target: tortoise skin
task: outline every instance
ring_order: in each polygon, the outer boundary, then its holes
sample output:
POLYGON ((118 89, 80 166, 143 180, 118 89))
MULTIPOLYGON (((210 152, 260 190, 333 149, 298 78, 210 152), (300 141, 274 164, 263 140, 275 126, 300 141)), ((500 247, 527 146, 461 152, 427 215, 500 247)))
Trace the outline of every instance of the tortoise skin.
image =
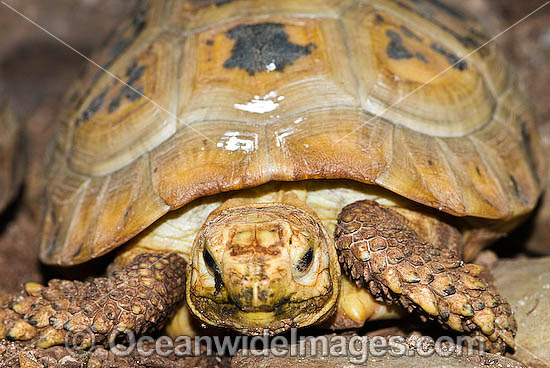
POLYGON ((498 293, 492 285, 487 285, 479 276, 484 267, 473 264, 465 264, 459 255, 462 245, 459 237, 455 237, 456 244, 450 246, 453 241, 452 236, 447 238, 445 244, 429 243, 420 237, 406 218, 397 211, 367 200, 354 202, 344 208, 338 218, 338 225, 335 231, 335 243, 343 269, 358 285, 366 287, 377 300, 399 304, 410 312, 420 312, 423 320, 434 320, 456 331, 477 335, 481 343, 488 343, 488 351, 504 351, 507 345, 513 347, 517 325, 511 307, 498 293))
POLYGON ((2 211, 18 191, 23 175, 22 163, 24 160, 24 155, 22 151, 21 130, 18 124, 13 110, 9 104, 6 96, 0 90, 0 131, 2 132, 0 135, 0 211, 2 211))
POLYGON ((185 263, 181 257, 175 254, 154 252, 138 254, 128 264, 119 266, 106 277, 96 278, 89 282, 70 281, 53 279, 45 286, 30 282, 25 285, 25 290, 19 295, 0 298, 0 338, 31 342, 35 347, 44 348, 65 343, 74 345, 81 349, 93 347, 97 343, 107 346, 128 329, 137 334, 143 334, 158 330, 158 326, 163 326, 184 298, 185 282, 185 263))
POLYGON ((130 239, 166 213, 202 196, 260 185, 272 180, 347 179, 376 184, 413 201, 454 215, 494 220, 493 227, 513 221, 532 210, 541 194, 544 164, 533 115, 509 65, 472 19, 435 0, 421 2, 408 0, 228 1, 191 0, 142 3, 134 18, 122 25, 94 60, 125 82, 127 86, 91 66, 71 92, 51 167, 39 258, 47 264, 74 265, 105 254, 130 239))

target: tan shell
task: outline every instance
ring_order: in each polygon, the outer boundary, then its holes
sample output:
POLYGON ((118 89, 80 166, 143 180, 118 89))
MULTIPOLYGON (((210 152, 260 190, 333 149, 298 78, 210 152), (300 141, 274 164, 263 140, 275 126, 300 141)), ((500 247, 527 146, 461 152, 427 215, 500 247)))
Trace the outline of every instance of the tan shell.
POLYGON ((4 94, 0 93, 0 210, 1 212, 17 192, 23 175, 23 171, 24 155, 22 151, 21 132, 13 111, 4 94))
POLYGON ((493 219, 509 219, 532 211, 541 192, 542 154, 533 117, 509 65, 472 20, 435 0, 424 1, 386 0, 263 1, 229 0, 191 0, 187 1, 158 1, 141 7, 135 18, 123 25, 94 60, 133 87, 134 91, 92 65, 69 99, 50 172, 48 198, 40 254, 45 263, 72 265, 105 254, 143 230, 162 215, 199 197, 254 186, 273 180, 291 181, 315 178, 345 178, 376 184, 415 201, 457 216, 470 216, 493 219))

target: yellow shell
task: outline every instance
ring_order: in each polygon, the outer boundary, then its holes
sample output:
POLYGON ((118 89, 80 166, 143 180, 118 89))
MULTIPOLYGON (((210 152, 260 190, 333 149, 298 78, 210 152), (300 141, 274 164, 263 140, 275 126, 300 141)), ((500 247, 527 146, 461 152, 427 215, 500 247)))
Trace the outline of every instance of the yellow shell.
POLYGON ((23 167, 24 155, 22 151, 22 144, 21 140, 20 127, 17 122, 13 111, 4 95, 0 92, 0 187, 0 212, 4 209, 7 204, 17 192, 23 175, 23 167))
POLYGON ((329 0, 305 1, 189 0, 144 2, 133 19, 122 25, 94 60, 125 82, 126 86, 92 65, 70 95, 49 175, 48 199, 39 253, 45 263, 71 265, 105 254, 139 233, 164 214, 202 196, 256 186, 272 180, 291 181, 318 178, 345 178, 378 185, 402 196, 453 215, 508 220, 531 211, 540 195, 544 165, 534 119, 509 65, 471 18, 435 0, 329 0))

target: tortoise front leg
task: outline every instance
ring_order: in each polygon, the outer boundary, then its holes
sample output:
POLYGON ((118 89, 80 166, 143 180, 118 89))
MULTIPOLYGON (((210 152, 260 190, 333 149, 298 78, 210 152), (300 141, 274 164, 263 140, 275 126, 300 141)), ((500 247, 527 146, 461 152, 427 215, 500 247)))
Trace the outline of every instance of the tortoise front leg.
POLYGON ((478 277, 483 268, 472 264, 464 264, 452 247, 443 247, 425 242, 417 234, 406 218, 396 211, 373 202, 365 200, 353 203, 345 207, 339 216, 335 234, 335 241, 343 269, 358 283, 366 286, 376 299, 399 304, 410 312, 417 311, 429 319, 435 320, 457 331, 475 334, 480 330, 489 340, 488 350, 504 352, 506 344, 513 347, 516 325, 510 306, 498 294, 494 288, 489 286, 478 277))
POLYGON ((35 343, 37 347, 44 348, 65 343, 73 343, 84 349, 95 343, 106 344, 116 337, 118 331, 129 329, 139 335, 161 328, 185 296, 185 261, 177 254, 158 253, 150 252, 137 255, 125 266, 116 270, 108 277, 97 278, 89 282, 53 280, 46 287, 35 283, 27 283, 23 294, 0 306, 0 338, 5 337, 12 340, 27 341, 35 343), (81 336, 80 341, 71 341, 70 334, 81 336))

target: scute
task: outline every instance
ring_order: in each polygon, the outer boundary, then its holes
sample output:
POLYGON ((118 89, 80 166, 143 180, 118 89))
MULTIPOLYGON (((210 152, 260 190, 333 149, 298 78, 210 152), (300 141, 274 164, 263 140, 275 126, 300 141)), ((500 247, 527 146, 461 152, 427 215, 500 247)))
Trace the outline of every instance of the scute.
POLYGON ((131 50, 111 68, 113 74, 122 76, 125 85, 108 75, 104 75, 100 83, 93 87, 83 105, 83 111, 76 114, 71 155, 69 161, 70 167, 77 172, 95 175, 103 175, 117 170, 127 165, 164 141, 176 132, 176 92, 178 52, 173 52, 179 48, 178 40, 170 36, 160 35, 149 44, 144 40, 146 47, 139 50, 131 50))
POLYGON ((107 68, 133 88, 95 70, 86 72, 69 102, 50 173, 51 180, 40 257, 46 263, 71 265, 97 257, 124 243, 166 213, 203 196, 250 187, 275 180, 348 179, 379 185, 402 196, 454 215, 506 220, 530 212, 540 195, 544 164, 532 114, 506 61, 496 50, 473 21, 438 0, 302 1, 284 0, 250 4, 247 0, 193 0, 144 3, 135 19, 113 35, 123 41, 110 41, 98 57, 107 68))

